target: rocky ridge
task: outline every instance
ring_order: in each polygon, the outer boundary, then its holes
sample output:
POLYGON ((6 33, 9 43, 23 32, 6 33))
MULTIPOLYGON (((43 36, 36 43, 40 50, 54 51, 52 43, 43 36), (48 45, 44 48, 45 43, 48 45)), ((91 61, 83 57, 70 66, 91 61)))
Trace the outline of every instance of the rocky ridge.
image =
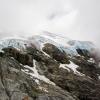
POLYGON ((0 57, 0 100, 99 100, 100 96, 100 68, 99 64, 100 58, 96 57, 92 54, 91 54, 90 50, 95 50, 95 47, 89 42, 80 42, 76 44, 75 45, 76 41, 68 40, 70 39, 64 40, 68 42, 62 45, 57 42, 52 40, 57 40, 58 36, 54 38, 54 35, 52 39, 46 39, 48 36, 48 34, 44 40, 44 36, 43 35, 43 40, 37 36, 33 37, 28 40, 18 39, 7 39, 0 42, 0 50, 1 48, 0 57), (82 48, 82 44, 79 43, 83 43, 83 47, 82 48), (87 49, 87 45, 89 46, 87 49), (66 48, 65 50, 65 46, 67 46, 66 48))

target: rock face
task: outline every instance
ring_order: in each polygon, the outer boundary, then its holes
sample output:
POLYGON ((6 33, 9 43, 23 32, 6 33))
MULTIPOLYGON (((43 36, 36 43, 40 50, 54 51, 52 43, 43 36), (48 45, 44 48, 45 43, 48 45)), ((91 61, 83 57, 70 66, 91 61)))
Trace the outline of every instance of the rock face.
POLYGON ((22 70, 26 70, 25 69, 22 65, 21 66, 19 62, 12 58, 8 56, 8 57, 4 55, 3 57, 0 57, 0 100, 49 100, 47 99, 52 100, 75 100, 69 93, 63 90, 59 90, 61 89, 59 88, 55 86, 55 87, 51 85, 47 84, 41 81, 38 85, 36 82, 36 80, 33 76, 32 78, 27 74, 22 71, 22 70), (48 90, 49 88, 54 89, 47 92, 45 88, 47 87, 48 86, 48 90), (44 87, 40 84, 42 84, 46 87, 44 87))
POLYGON ((24 65, 28 65, 32 67, 33 65, 33 60, 32 56, 25 53, 23 53, 14 48, 10 47, 6 48, 1 49, 6 53, 7 56, 13 57, 22 64, 24 65))
POLYGON ((35 94, 39 92, 40 91, 36 90, 36 88, 37 86, 33 80, 27 75, 21 71, 21 65, 15 60, 8 57, 3 57, 1 58, 0 59, 0 78, 1 82, 0 80, 1 86, 0 84, 1 89, 0 90, 1 90, 0 95, 0 99, 3 100, 24 100, 24 96, 25 98, 26 96, 30 99, 28 100, 33 100, 31 99, 36 96, 33 94, 35 94))
POLYGON ((89 50, 81 49, 76 49, 76 51, 77 51, 79 55, 84 56, 87 58, 91 57, 90 56, 89 52, 87 51, 89 50))
MULTIPOLYGON (((74 56, 67 54, 67 52, 66 51, 62 50, 55 45, 51 43, 45 43, 43 46, 42 50, 38 49, 35 45, 33 41, 32 43, 34 44, 28 45, 24 48, 20 50, 18 47, 18 49, 13 46, 4 47, 0 53, 0 100, 100 100, 100 68, 99 63, 98 65, 99 60, 95 60, 93 55, 86 49, 87 50, 79 48, 75 51, 79 54, 74 56)), ((25 43, 20 42, 23 44, 25 43)), ((70 44, 73 45, 75 44, 70 44)))
POLYGON ((61 63, 69 63, 67 55, 64 51, 60 51, 55 45, 48 43, 44 44, 44 47, 41 49, 48 54, 53 58, 61 63))

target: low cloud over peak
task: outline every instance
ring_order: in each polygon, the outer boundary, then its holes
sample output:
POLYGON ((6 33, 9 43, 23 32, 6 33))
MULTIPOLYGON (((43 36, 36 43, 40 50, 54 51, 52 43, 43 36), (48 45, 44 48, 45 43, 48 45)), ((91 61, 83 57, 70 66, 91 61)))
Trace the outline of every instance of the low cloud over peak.
POLYGON ((100 2, 99 0, 85 0, 87 1, 81 0, 82 1, 78 0, 0 0, 0 33, 1 37, 13 35, 17 34, 20 35, 24 34, 25 35, 32 35, 36 33, 38 33, 44 30, 54 33, 60 33, 65 35, 73 39, 81 40, 85 40, 92 41, 99 46, 99 40, 100 34, 99 36, 100 30, 100 16, 99 12, 100 6, 99 8, 100 2))

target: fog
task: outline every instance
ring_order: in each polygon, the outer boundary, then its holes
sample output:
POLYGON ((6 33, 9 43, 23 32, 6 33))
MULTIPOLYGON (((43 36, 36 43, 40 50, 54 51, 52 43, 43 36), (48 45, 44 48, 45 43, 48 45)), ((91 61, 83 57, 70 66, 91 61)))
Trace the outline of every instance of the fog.
POLYGON ((43 31, 48 31, 52 33, 56 33, 68 36, 69 38, 78 40, 93 41, 99 48, 100 29, 100 0, 0 0, 0 38, 8 36, 16 35, 25 36, 23 35, 27 36, 41 33, 43 31))

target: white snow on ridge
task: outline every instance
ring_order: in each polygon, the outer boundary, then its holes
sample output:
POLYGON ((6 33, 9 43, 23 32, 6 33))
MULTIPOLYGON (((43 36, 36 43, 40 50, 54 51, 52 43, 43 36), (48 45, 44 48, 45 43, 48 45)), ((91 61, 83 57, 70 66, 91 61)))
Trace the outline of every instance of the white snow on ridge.
MULTIPOLYGON (((67 47, 71 46, 67 43, 69 40, 69 39, 59 36, 58 35, 54 37, 52 36, 51 38, 50 35, 40 35, 43 37, 51 40, 55 42, 56 43, 57 43, 66 47, 67 47)), ((52 33, 51 32, 51 34, 52 34, 52 33)))
POLYGON ((77 70, 77 69, 79 66, 75 64, 71 61, 70 60, 70 64, 60 64, 59 68, 63 68, 68 70, 68 71, 72 70, 75 74, 82 76, 84 76, 84 74, 83 74, 78 71, 77 70))
POLYGON ((15 37, 5 38, 0 40, 0 50, 2 50, 2 48, 6 47, 11 46, 19 50, 24 50, 25 48, 25 44, 33 43, 37 48, 37 49, 41 50, 41 51, 48 56, 45 52, 43 52, 42 49, 45 43, 50 43, 54 45, 60 49, 61 51, 65 51, 66 53, 71 55, 71 56, 75 55, 79 55, 78 54, 76 50, 78 48, 82 49, 91 50, 91 48, 95 48, 95 47, 91 42, 85 41, 80 41, 72 40, 66 37, 62 36, 60 35, 62 34, 58 34, 46 32, 45 33, 37 35, 35 35, 32 37, 25 38, 21 37, 17 37, 19 36, 15 37))
POLYGON ((60 64, 59 68, 63 68, 69 71, 70 73, 70 69, 68 67, 67 69, 67 64, 60 64))
POLYGON ((39 89, 47 93, 48 93, 48 90, 46 88, 39 86, 39 89))
POLYGON ((77 69, 79 66, 75 64, 71 61, 69 62, 71 63, 66 66, 74 71, 74 73, 79 73, 77 70, 77 69))
MULTIPOLYGON (((43 44, 48 43, 50 43, 54 45, 60 49, 60 50, 64 50, 67 54, 69 54, 73 56, 74 55, 78 55, 77 51, 75 50, 79 48, 81 49, 85 49, 89 51, 93 48, 95 48, 95 45, 88 41, 82 41, 72 40, 66 37, 62 36, 60 35, 62 34, 58 34, 46 32, 35 36, 33 36, 33 41, 34 39, 37 43, 38 44, 39 44, 41 50, 43 46, 43 44)), ((32 41, 32 38, 31 39, 32 41)))
POLYGON ((36 62, 37 61, 33 60, 34 67, 29 67, 31 66, 25 65, 24 67, 31 70, 33 73, 26 72, 25 70, 21 70, 27 74, 29 74, 31 76, 43 81, 50 84, 55 85, 55 83, 51 82, 49 79, 44 76, 39 74, 37 69, 36 68, 36 62))
POLYGON ((87 60, 88 62, 95 63, 95 60, 93 58, 89 58, 91 59, 87 60))
POLYGON ((2 50, 2 48, 9 47, 10 46, 15 48, 19 50, 24 50, 25 48, 25 44, 27 44, 27 41, 20 39, 13 39, 9 38, 11 39, 7 38, 9 39, 4 39, 0 40, 0 50, 2 50))

